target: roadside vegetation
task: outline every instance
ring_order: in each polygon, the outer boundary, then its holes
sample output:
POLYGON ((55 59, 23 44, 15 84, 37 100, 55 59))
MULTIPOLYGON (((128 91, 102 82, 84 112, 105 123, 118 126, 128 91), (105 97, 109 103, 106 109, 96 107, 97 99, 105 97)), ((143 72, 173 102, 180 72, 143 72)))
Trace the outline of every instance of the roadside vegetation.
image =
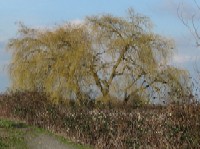
POLYGON ((88 105, 80 105, 76 103, 71 103, 71 105, 65 106, 61 104, 51 104, 48 99, 44 94, 33 92, 17 93, 9 95, 5 94, 1 96, 1 109, 5 112, 0 114, 6 117, 12 117, 23 121, 31 125, 46 129, 52 132, 60 135, 80 144, 86 144, 92 146, 92 148, 160 148, 200 148, 200 127, 199 123, 200 117, 200 107, 199 103, 183 104, 172 104, 165 106, 151 105, 140 107, 124 107, 124 105, 119 103, 114 105, 110 104, 102 104, 101 106, 88 102, 88 105))

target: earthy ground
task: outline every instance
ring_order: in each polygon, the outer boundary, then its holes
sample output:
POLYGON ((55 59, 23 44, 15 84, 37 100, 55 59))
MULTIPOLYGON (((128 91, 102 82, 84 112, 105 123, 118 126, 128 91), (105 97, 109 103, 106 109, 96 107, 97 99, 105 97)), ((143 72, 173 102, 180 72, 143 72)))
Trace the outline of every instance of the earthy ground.
POLYGON ((63 138, 56 136, 55 135, 43 130, 36 128, 30 127, 23 123, 9 121, 7 120, 0 119, 0 149, 87 149, 84 147, 79 145, 75 145, 75 144, 63 139, 63 138))
POLYGON ((35 137, 33 137, 30 135, 26 137, 27 141, 27 144, 28 148, 33 149, 74 149, 76 148, 67 145, 59 141, 54 137, 46 134, 41 134, 35 137))

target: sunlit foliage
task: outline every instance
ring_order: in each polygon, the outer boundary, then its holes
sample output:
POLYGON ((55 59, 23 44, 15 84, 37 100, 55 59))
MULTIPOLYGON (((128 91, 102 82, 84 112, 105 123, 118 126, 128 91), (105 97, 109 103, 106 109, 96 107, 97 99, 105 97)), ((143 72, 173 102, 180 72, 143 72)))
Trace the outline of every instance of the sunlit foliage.
POLYGON ((101 96, 103 100, 110 99, 111 96, 122 98, 127 102, 132 98, 139 97, 143 100, 147 101, 151 98, 166 96, 166 93, 178 91, 177 98, 182 97, 190 80, 186 79, 189 74, 185 71, 167 65, 173 53, 174 47, 173 41, 152 32, 152 23, 148 17, 136 13, 132 10, 128 10, 128 17, 117 17, 110 15, 94 16, 88 17, 81 23, 77 25, 69 23, 67 25, 59 26, 54 29, 32 29, 22 25, 20 28, 18 37, 10 40, 9 49, 12 49, 12 61, 10 65, 10 74, 12 82, 12 89, 16 90, 43 91, 49 93, 54 101, 57 102, 61 99, 70 99, 74 98, 81 99, 86 94, 88 98, 92 93, 95 97, 101 96))
POLYGON ((90 58, 87 52, 90 46, 88 39, 83 27, 79 26, 73 26, 69 24, 64 26, 56 28, 55 30, 42 30, 30 29, 24 26, 21 26, 20 33, 19 37, 10 41, 10 45, 9 46, 13 48, 13 57, 12 62, 10 66, 10 73, 12 81, 12 85, 13 89, 22 90, 37 91, 41 91, 50 92, 52 95, 52 97, 56 97, 63 96, 63 94, 68 95, 72 91, 76 92, 80 89, 78 84, 82 84, 79 81, 80 77, 88 76, 87 75, 88 70, 83 68, 84 65, 89 65, 89 60, 90 58))

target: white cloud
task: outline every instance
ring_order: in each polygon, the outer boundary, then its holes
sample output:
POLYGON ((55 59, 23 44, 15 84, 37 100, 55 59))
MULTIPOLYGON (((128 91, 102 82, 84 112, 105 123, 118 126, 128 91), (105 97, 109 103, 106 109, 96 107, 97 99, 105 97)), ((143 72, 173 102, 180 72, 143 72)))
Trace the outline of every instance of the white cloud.
MULTIPOLYGON (((59 27, 65 27, 66 24, 66 27, 69 23, 73 25, 82 25, 84 22, 84 20, 79 19, 75 19, 73 20, 69 20, 71 21, 57 23, 53 25, 32 25, 28 26, 28 27, 36 29, 42 32, 44 31, 44 32, 48 30, 55 30, 59 27)), ((26 24, 25 25, 26 27, 26 24)))
MULTIPOLYGON (((156 5, 154 11, 156 11, 158 13, 163 15, 164 14, 171 15, 175 17, 178 17, 178 13, 182 14, 184 19, 190 20, 194 14, 195 14, 197 18, 199 18, 199 14, 198 16, 200 10, 198 8, 194 0, 190 1, 186 0, 164 0, 162 1, 156 5)), ((199 2, 198 4, 200 4, 199 2)))
POLYGON ((196 56, 182 55, 174 55, 173 59, 173 63, 177 64, 181 64, 185 63, 194 62, 200 60, 200 56, 196 56))
POLYGON ((75 25, 80 25, 84 23, 84 21, 79 19, 76 19, 72 20, 69 22, 75 25))
POLYGON ((193 16, 196 16, 192 19, 194 19, 194 21, 199 21, 199 16, 200 18, 199 11, 200 13, 199 7, 198 9, 200 3, 195 3, 195 0, 193 0, 189 2, 185 0, 186 1, 184 1, 181 3, 179 3, 179 14, 181 14, 183 18, 183 19, 187 20, 191 20, 193 16))

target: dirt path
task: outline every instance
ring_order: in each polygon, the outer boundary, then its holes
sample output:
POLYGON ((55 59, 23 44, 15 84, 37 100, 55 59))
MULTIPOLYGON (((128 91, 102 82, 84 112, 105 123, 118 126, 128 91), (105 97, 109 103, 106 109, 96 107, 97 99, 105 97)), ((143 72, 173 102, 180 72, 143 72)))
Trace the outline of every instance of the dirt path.
POLYGON ((40 134, 34 137, 31 135, 29 135, 26 137, 28 148, 33 149, 76 149, 70 146, 67 146, 67 145, 59 141, 53 136, 52 136, 45 134, 40 134))

